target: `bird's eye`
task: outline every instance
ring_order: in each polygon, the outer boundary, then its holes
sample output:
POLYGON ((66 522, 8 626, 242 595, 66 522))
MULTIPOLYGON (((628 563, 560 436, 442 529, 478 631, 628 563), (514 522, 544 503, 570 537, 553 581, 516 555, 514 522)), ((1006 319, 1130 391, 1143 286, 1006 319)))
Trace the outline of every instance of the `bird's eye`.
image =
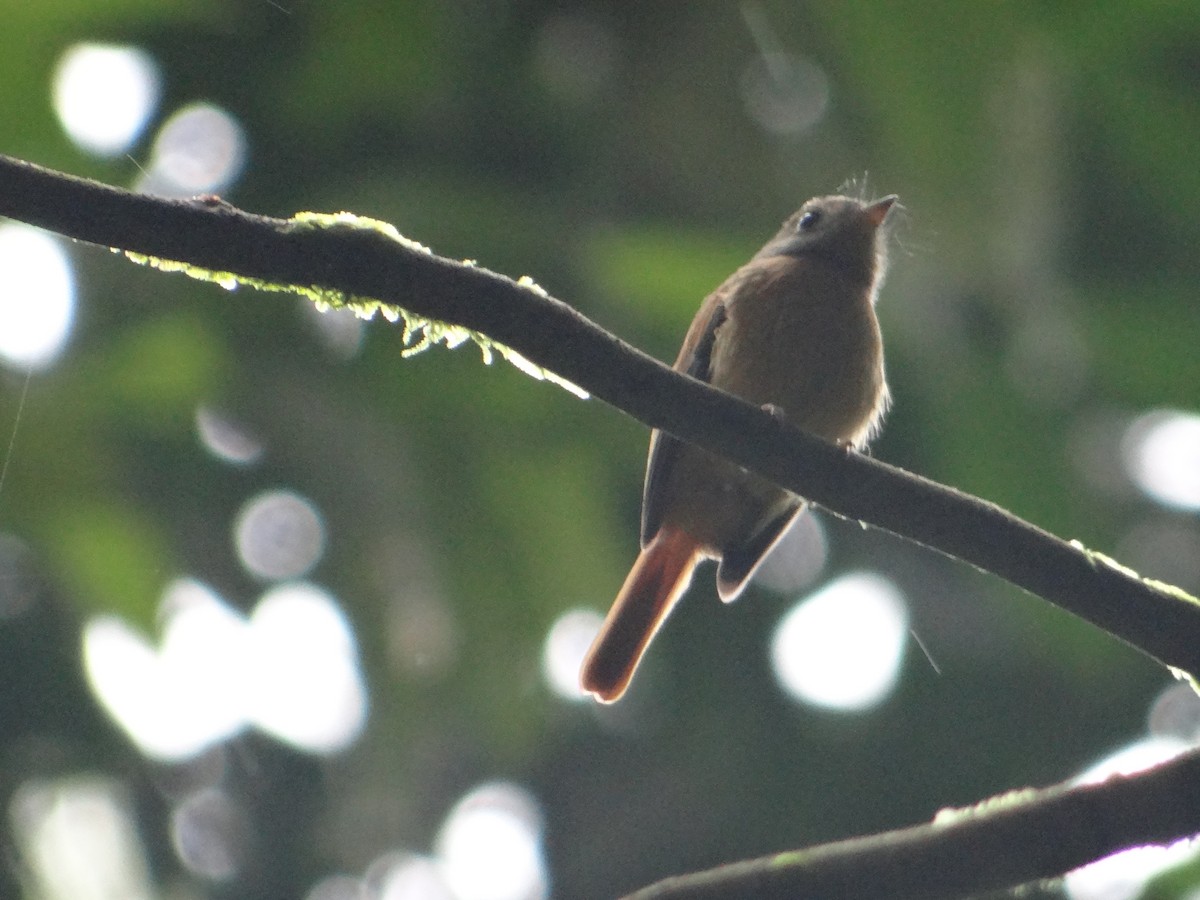
POLYGON ((797 226, 797 230, 802 232, 807 231, 811 231, 817 225, 820 220, 821 216, 820 212, 815 210, 811 210, 802 214, 797 226))

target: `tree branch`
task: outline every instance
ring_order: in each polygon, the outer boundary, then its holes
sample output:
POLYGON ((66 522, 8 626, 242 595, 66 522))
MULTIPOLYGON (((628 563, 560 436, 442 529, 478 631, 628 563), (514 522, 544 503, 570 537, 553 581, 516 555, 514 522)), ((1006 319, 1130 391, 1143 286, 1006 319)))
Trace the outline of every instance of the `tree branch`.
POLYGON ((725 900, 732 898, 835 900, 851 897, 902 897, 906 900, 933 900, 976 895, 1062 875, 1089 862, 1132 847, 1169 843, 1200 831, 1200 751, 1193 751, 1133 776, 1114 776, 1103 783, 1014 792, 986 801, 971 809, 942 812, 929 824, 736 863, 703 872, 669 878, 635 892, 626 900, 725 900))
POLYGON ((369 229, 308 229, 293 221, 250 215, 221 202, 160 200, 66 175, 0 155, 0 214, 88 242, 270 282, 322 287, 394 304, 427 318, 461 325, 485 334, 643 422, 732 459, 842 516, 865 522, 986 570, 1108 631, 1166 665, 1190 673, 1200 673, 1200 603, 1178 591, 1143 580, 1094 553, 1061 540, 993 504, 861 455, 849 454, 772 417, 756 407, 674 371, 598 327, 566 304, 494 272, 413 249, 369 229))
MULTIPOLYGON (((1099 555, 1065 542, 994 505, 864 456, 850 454, 779 421, 750 404, 673 371, 603 330, 560 301, 485 269, 434 256, 367 228, 306 228, 299 222, 250 215, 218 201, 169 201, 130 193, 0 156, 0 213, 76 239, 275 284, 314 286, 393 304, 424 318, 452 323, 483 333, 639 420, 736 461, 842 516, 863 521, 982 568, 1073 613, 1179 671, 1200 674, 1200 602, 1173 588, 1144 580, 1099 555)), ((1104 788, 1054 789, 1028 805, 968 817, 953 826, 939 825, 735 866, 697 877, 693 887, 653 887, 643 897, 746 896, 740 877, 762 887, 760 896, 836 896, 848 868, 862 872, 863 853, 872 863, 879 890, 857 888, 852 895, 948 896, 1055 874, 1131 843, 1165 840, 1200 831, 1200 764, 1194 755, 1137 778, 1115 780, 1104 788), (781 880, 794 863, 828 887, 809 893, 781 880)))

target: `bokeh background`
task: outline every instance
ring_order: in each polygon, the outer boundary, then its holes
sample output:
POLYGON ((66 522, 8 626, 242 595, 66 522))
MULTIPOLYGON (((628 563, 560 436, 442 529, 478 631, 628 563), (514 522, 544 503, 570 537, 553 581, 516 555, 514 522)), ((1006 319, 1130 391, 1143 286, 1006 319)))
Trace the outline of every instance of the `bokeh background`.
MULTIPOLYGON (((0 224, 0 896, 492 900, 613 897, 663 875, 912 823, 993 793, 1141 763, 1196 742, 1197 704, 1165 671, 1105 634, 966 566, 820 511, 804 519, 743 601, 722 608, 705 572, 660 637, 626 701, 603 709, 574 694, 575 667, 634 554, 646 430, 628 417, 460 349, 405 358, 398 327, 315 311, 293 298, 220 288, 140 268, 115 255, 8 223, 0 224)), ((387 220, 438 252, 538 282, 635 345, 671 360, 696 305, 807 197, 840 189, 903 198, 880 308, 895 404, 876 456, 985 497, 1152 576, 1200 590, 1200 233, 1200 7, 1190 3, 541 2, 397 0, 0 0, 0 150, 114 184, 180 197, 210 191, 263 214, 347 210, 387 220)), ((1038 891, 1089 898, 1200 896, 1187 849, 1124 858, 1038 891)))

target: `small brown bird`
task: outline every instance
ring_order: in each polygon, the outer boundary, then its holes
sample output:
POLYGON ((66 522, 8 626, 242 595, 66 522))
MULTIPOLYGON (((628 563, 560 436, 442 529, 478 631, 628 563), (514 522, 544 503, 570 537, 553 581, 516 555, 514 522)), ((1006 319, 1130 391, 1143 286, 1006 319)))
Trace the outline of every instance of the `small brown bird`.
MULTIPOLYGON (((888 404, 881 337, 873 305, 886 268, 886 242, 879 229, 897 198, 889 196, 870 204, 842 196, 827 196, 807 201, 760 251, 706 298, 689 329, 674 368, 754 403, 774 408, 796 427, 848 448, 861 448, 873 436, 888 404)), ((648 644, 690 582, 695 567, 704 559, 716 559, 718 595, 727 603, 738 597, 762 561, 805 505, 804 499, 712 454, 655 429, 652 435, 644 489, 640 552, 583 664, 581 687, 606 703, 622 697, 648 644)))

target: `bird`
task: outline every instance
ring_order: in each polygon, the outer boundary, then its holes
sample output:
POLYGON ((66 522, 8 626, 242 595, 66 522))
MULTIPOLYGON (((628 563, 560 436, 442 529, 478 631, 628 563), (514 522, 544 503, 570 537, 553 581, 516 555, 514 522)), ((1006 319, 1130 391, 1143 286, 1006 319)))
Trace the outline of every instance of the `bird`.
MULTIPOLYGON (((888 265, 886 222, 897 199, 893 194, 872 202, 841 195, 814 197, 784 221, 776 235, 704 300, 687 333, 673 368, 758 405, 799 428, 849 450, 861 450, 877 432, 890 401, 875 302, 888 265)), ((807 504, 803 498, 737 465, 657 429, 651 436, 642 503, 640 552, 583 662, 579 686, 602 703, 614 703, 624 694, 650 642, 690 584, 695 568, 706 559, 717 560, 716 585, 720 600, 732 603, 745 589, 756 570, 807 504)))

